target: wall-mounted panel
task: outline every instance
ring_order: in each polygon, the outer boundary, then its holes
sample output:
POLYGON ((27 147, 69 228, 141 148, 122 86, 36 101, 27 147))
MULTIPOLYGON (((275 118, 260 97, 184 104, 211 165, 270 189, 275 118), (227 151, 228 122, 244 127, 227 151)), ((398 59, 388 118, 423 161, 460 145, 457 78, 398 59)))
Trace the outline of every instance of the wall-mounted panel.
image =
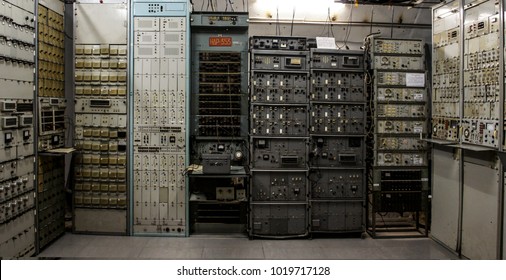
POLYGON ((33 1, 22 0, 24 1, 3 1, 0 7, 0 15, 2 22, 0 29, 0 85, 2 89, 0 100, 0 257, 8 259, 14 258, 31 257, 36 251, 35 193, 34 178, 35 131, 36 121, 34 106, 34 77, 36 61, 34 56, 36 48, 34 37, 36 30, 35 5, 33 1))

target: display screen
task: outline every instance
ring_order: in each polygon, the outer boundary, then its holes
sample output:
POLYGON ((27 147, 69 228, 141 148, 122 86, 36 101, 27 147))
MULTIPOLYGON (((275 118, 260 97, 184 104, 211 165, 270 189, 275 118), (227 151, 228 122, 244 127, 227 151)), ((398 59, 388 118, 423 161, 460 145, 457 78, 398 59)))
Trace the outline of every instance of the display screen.
POLYGON ((225 46, 232 46, 232 37, 209 37, 209 45, 210 47, 225 46))

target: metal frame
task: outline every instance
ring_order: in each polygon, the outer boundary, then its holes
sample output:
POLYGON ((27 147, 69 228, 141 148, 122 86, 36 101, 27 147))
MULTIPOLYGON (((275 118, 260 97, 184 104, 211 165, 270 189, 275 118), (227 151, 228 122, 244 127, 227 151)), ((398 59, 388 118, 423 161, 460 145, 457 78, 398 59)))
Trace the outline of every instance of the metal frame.
MULTIPOLYGON (((377 110, 380 104, 424 105, 426 114, 429 113, 429 105, 430 101, 428 88, 429 78, 428 66, 424 65, 424 69, 377 69, 374 65, 376 55, 382 56, 397 57, 419 57, 425 63, 427 55, 424 40, 410 39, 406 41, 421 42, 422 53, 400 53, 396 52, 376 53, 375 48, 375 40, 396 41, 400 40, 393 38, 378 38, 372 37, 369 41, 370 46, 369 57, 371 61, 371 69, 374 79, 371 85, 371 96, 374 110, 371 114, 374 130, 374 148, 372 149, 374 161, 370 167, 368 175, 370 181, 368 188, 369 192, 368 197, 369 202, 367 214, 372 216, 367 217, 367 231, 371 234, 373 238, 392 238, 415 237, 424 237, 428 235, 429 221, 428 192, 430 191, 428 181, 428 176, 430 149, 429 145, 425 150, 409 150, 409 153, 423 153, 426 155, 423 164, 404 166, 396 164, 392 165, 378 165, 377 160, 377 154, 383 150, 378 150, 378 145, 376 140, 379 134, 384 134, 390 137, 402 137, 417 138, 417 132, 405 133, 379 133, 377 122, 382 120, 407 121, 417 121, 424 123, 422 129, 426 130, 419 133, 419 139, 422 139, 424 134, 428 135, 429 122, 423 117, 379 117, 377 110), (381 193, 381 185, 383 181, 381 178, 381 172, 386 171, 410 171, 421 171, 421 178, 415 180, 421 184, 421 189, 417 192, 420 196, 420 211, 406 211, 415 215, 415 224, 408 227, 385 226, 386 231, 380 231, 385 234, 378 235, 378 229, 376 216, 380 212, 376 203, 381 193), (409 101, 397 100, 392 103, 389 101, 379 101, 376 92, 378 88, 401 88, 424 89, 428 97, 419 101, 413 100, 409 101), (410 87, 406 85, 392 84, 384 84, 378 85, 378 72, 385 73, 423 73, 425 77, 425 86, 421 87, 410 87), (420 212, 424 213, 424 228, 423 233, 420 229, 420 212)), ((404 155, 407 151, 401 151, 404 155)))

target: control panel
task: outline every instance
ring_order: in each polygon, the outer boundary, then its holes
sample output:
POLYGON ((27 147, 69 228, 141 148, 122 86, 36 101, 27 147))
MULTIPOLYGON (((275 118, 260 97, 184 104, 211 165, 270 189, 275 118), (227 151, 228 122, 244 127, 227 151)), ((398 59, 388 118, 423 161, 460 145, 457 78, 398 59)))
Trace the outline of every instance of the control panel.
POLYGON ((464 6, 464 20, 463 41, 464 47, 463 92, 462 96, 464 104, 461 125, 461 136, 462 143, 466 143, 498 148, 500 144, 499 137, 499 120, 505 118, 500 113, 500 83, 505 81, 498 76, 501 63, 499 46, 501 36, 499 22, 500 4, 496 1, 475 1, 464 6), (487 16, 475 16, 478 11, 487 16))
POLYGON ((251 82, 252 92, 251 101, 258 103, 289 103, 287 104, 296 103, 307 104, 308 100, 307 101, 308 96, 307 87, 309 77, 307 73, 282 73, 282 74, 275 72, 253 72, 251 76, 251 82))
POLYGON ((192 43, 191 48, 191 129, 190 134, 192 138, 190 150, 192 154, 191 164, 202 164, 202 155, 208 153, 226 154, 231 160, 231 164, 235 166, 247 166, 249 157, 248 146, 248 78, 248 17, 247 13, 235 12, 229 12, 209 13, 204 12, 200 13, 192 13, 190 23, 192 43))
POLYGON ((75 96, 75 113, 74 144, 77 151, 75 155, 74 214, 74 232, 94 232, 123 234, 127 232, 127 165, 127 73, 128 63, 127 30, 127 1, 112 3, 74 3, 74 19, 77 23, 74 30, 75 96))
POLYGON ((302 137, 307 136, 307 106, 280 106, 258 105, 252 105, 251 114, 251 135, 260 136, 300 136, 302 137))
POLYGON ((312 198, 316 199, 331 200, 347 198, 364 198, 364 175, 363 170, 356 169, 354 170, 343 170, 321 169, 319 170, 314 170, 310 173, 309 178, 311 189, 312 198))
POLYGON ((251 162, 252 167, 261 169, 264 168, 270 169, 275 168, 284 168, 288 169, 295 168, 305 168, 307 165, 307 139, 290 139, 268 138, 255 138, 252 144, 253 148, 251 162))
MULTIPOLYGON (((148 234, 183 236, 187 235, 187 186, 185 170, 189 160, 189 129, 189 59, 189 18, 186 1, 149 1, 137 0, 132 3, 132 16, 130 20, 132 25, 132 70, 131 93, 133 97, 131 117, 133 121, 129 129, 134 136, 131 153, 133 158, 132 179, 132 201, 133 215, 131 219, 133 234, 137 235, 148 234)), ((225 67, 236 65, 217 65, 209 62, 214 61, 215 56, 202 54, 204 59, 202 66, 207 69, 206 75, 198 75, 198 79, 205 81, 210 98, 215 97, 212 85, 219 82, 220 76, 213 74, 212 66, 225 67)), ((220 111, 221 105, 207 107, 209 116, 220 111)), ((197 122, 211 123, 212 119, 198 118, 197 122)), ((219 116, 213 120, 219 124, 219 116)), ((212 131, 202 128, 203 133, 212 131)), ((236 76, 227 76, 234 80, 236 76)), ((220 101, 219 97, 213 101, 220 101)))
MULTIPOLYGON (((310 97, 311 101, 332 102, 365 102, 364 83, 364 73, 356 72, 346 73, 348 72, 333 72, 313 71, 311 82, 311 86, 312 88, 310 97)), ((363 69, 362 67, 357 69, 363 69)))
POLYGON ((251 213, 250 218, 250 236, 291 237, 308 235, 307 221, 308 197, 307 177, 308 167, 309 106, 310 62, 308 39, 296 37, 256 36, 250 38, 250 153, 251 187, 249 192, 251 213))
POLYGON ((268 36, 254 36, 250 38, 250 46, 252 49, 265 50, 285 50, 302 51, 306 51, 309 47, 308 43, 308 39, 304 37, 290 37, 268 36))
POLYGON ((365 172, 366 148, 365 141, 367 112, 366 107, 366 84, 365 57, 362 51, 311 49, 310 114, 310 141, 309 156, 310 170, 308 179, 310 196, 310 231, 316 233, 359 233, 365 231, 365 221, 363 220, 365 196, 365 172))
MULTIPOLYGON (((372 160, 368 172, 368 183, 369 201, 368 208, 370 212, 368 229, 375 237, 377 228, 382 225, 376 222, 381 219, 384 227, 390 227, 390 223, 394 224, 396 219, 405 223, 408 228, 420 223, 420 213, 407 213, 406 216, 417 216, 411 219, 404 216, 403 212, 383 214, 379 211, 395 212, 394 208, 383 207, 394 195, 399 202, 409 206, 403 211, 428 211, 417 206, 422 205, 422 200, 426 201, 421 189, 401 190, 397 193, 391 193, 377 185, 389 184, 390 179, 380 175, 384 173, 392 174, 393 177, 412 172, 422 174, 428 174, 429 157, 429 147, 423 139, 428 137, 429 129, 428 115, 430 111, 427 103, 429 99, 428 93, 426 53, 425 41, 417 39, 378 38, 372 37, 367 39, 366 47, 369 51, 369 71, 372 78, 371 97, 370 101, 372 105, 368 113, 371 117, 370 128, 371 133, 367 139, 368 145, 373 149, 368 153, 372 160), (412 197, 417 197, 418 201, 413 201, 412 197)), ((424 182, 421 177, 404 183, 408 185, 429 185, 424 175, 424 182)), ((448 109, 447 104, 441 104, 441 108, 448 109)))
POLYGON ((460 86, 461 72, 461 65, 463 57, 461 54, 462 35, 461 28, 460 1, 449 1, 449 2, 433 10, 433 19, 434 25, 432 37, 433 42, 432 63, 432 121, 433 125, 431 133, 433 139, 437 139, 458 142, 460 138, 460 117, 462 113, 460 106, 461 84, 460 86))
POLYGON ((254 172, 252 182, 254 189, 252 192, 252 199, 258 201, 307 201, 307 190, 306 188, 307 184, 306 179, 307 175, 306 172, 254 172))
POLYGON ((0 257, 5 259, 18 258, 26 258, 35 254, 35 214, 34 159, 35 150, 34 146, 35 132, 34 99, 35 48, 35 2, 26 0, 18 1, 7 0, 2 2, 0 10, 0 19, 2 23, 0 30, 0 86, 1 90, 0 103, 0 245, 0 257))
POLYGON ((343 137, 343 138, 319 136, 313 136, 311 139, 311 144, 309 156, 310 160, 312 166, 319 167, 363 167, 365 163, 365 143, 363 137, 343 137))
MULTIPOLYGON (((38 101, 39 127, 39 136, 38 143, 39 151, 50 150, 55 148, 64 147, 65 127, 66 129, 65 120, 65 114, 66 102, 64 98, 46 97, 39 97, 38 101)), ((40 96, 40 89, 39 94, 40 96)))
POLYGON ((353 134, 364 134, 365 130, 365 123, 364 121, 366 113, 364 109, 364 105, 352 105, 330 104, 321 104, 313 103, 310 114, 311 122, 310 132, 314 134, 340 134, 344 135, 353 134))
POLYGON ((286 71, 295 70, 306 70, 309 65, 307 58, 307 54, 303 51, 299 52, 291 51, 283 52, 285 51, 279 51, 275 52, 258 50, 252 53, 252 63, 255 65, 251 66, 256 70, 282 70, 286 71))

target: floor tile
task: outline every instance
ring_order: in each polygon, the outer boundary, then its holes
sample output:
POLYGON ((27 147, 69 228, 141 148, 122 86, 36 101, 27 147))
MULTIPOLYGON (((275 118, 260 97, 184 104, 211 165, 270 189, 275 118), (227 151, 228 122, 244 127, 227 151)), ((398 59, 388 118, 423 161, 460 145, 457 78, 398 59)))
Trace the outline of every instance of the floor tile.
POLYGON ((324 259, 337 260, 380 260, 389 259, 389 256, 384 254, 384 252, 379 248, 374 247, 366 248, 362 247, 362 248, 356 247, 358 248, 331 248, 327 250, 324 250, 324 255, 325 255, 324 259))
POLYGON ((290 248, 268 247, 264 247, 264 253, 266 259, 291 259, 295 260, 312 259, 314 260, 319 259, 326 259, 324 252, 321 248, 290 248))
POLYGON ((106 246, 86 246, 81 252, 76 255, 77 258, 90 259, 138 259, 139 254, 143 247, 130 247, 122 246, 120 247, 116 246, 112 247, 106 246))
POLYGON ((143 247, 148 243, 149 238, 144 237, 122 236, 95 236, 95 238, 90 245, 101 247, 105 246, 112 247, 125 247, 123 246, 132 247, 143 247))
POLYGON ((334 239, 314 239, 315 243, 322 248, 369 248, 378 247, 379 245, 377 241, 371 238, 362 239, 358 238, 336 238, 334 239))
POLYGON ((184 249, 174 248, 160 247, 156 248, 150 247, 144 247, 138 255, 138 259, 197 259, 202 259, 203 248, 192 248, 184 249))
POLYGON ((43 250, 37 257, 58 258, 71 258, 76 256, 80 254, 80 253, 86 246, 81 245, 69 244, 58 243, 58 240, 57 243, 55 243, 44 249, 43 250))
POLYGON ((259 248, 218 248, 214 247, 212 248, 204 248, 202 258, 207 260, 212 259, 224 259, 228 260, 233 259, 233 260, 248 259, 263 259, 265 258, 262 246, 259 248))

